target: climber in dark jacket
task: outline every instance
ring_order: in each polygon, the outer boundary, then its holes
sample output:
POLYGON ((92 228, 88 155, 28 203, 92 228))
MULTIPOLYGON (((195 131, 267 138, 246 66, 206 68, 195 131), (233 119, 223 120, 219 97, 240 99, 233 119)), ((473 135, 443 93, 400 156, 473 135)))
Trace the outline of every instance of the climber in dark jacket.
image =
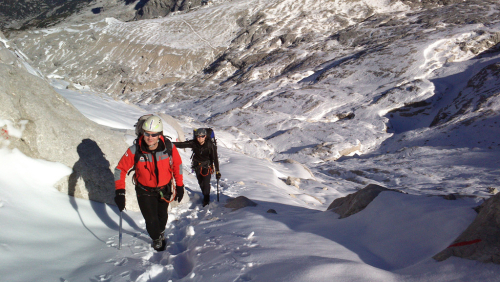
POLYGON ((221 178, 217 153, 217 149, 215 145, 207 136, 207 131, 202 128, 195 130, 195 139, 182 142, 172 142, 178 148, 191 148, 193 152, 192 161, 192 169, 195 171, 197 179, 203 195, 203 206, 209 205, 210 199, 210 184, 211 174, 215 168, 216 180, 221 178))

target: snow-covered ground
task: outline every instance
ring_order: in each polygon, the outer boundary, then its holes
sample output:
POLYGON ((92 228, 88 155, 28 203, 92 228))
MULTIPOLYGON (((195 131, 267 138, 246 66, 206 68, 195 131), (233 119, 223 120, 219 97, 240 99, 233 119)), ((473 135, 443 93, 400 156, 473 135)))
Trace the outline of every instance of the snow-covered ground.
MULTIPOLYGON (((61 164, 25 157, 20 151, 5 148, 9 136, 0 131, 0 281, 382 281, 499 281, 500 266, 452 257, 439 263, 431 257, 447 247, 475 218, 474 208, 491 195, 489 188, 500 188, 500 99, 499 4, 490 0, 474 1, 409 10, 408 1, 368 0, 359 1, 263 0, 221 0, 198 9, 148 21, 124 22, 111 18, 100 21, 22 32, 12 42, 0 39, 7 47, 23 49, 15 54, 26 59, 25 68, 36 77, 47 74, 54 88, 90 120, 121 132, 131 128, 141 114, 158 111, 178 118, 189 139, 192 128, 210 126, 216 129, 221 167, 220 202, 216 201, 216 184, 213 180, 212 205, 201 208, 199 187, 189 168, 191 152, 181 150, 190 202, 172 209, 167 228, 169 247, 162 253, 153 252, 141 213, 125 211, 122 250, 117 249, 119 213, 115 206, 74 198, 58 192, 53 186, 60 178, 71 173, 71 169, 61 164), (400 190, 408 194, 382 192, 364 211, 343 219, 326 209, 333 200, 350 194, 372 183, 400 190), (226 200, 243 195, 259 205, 234 211, 223 207, 226 200), (301 178, 299 187, 285 184, 288 176, 301 178), (451 201, 440 196, 454 194, 459 199, 451 201), (89 91, 101 88, 106 94, 89 91)), ((22 138, 24 124, 14 124, 9 116, 0 116, 0 128, 6 126, 11 137, 22 138)), ((175 130, 169 127, 166 131, 175 139, 175 130)))
MULTIPOLYGON (((28 158, 17 150, 0 149, 0 263, 1 281, 385 281, 498 281, 500 266, 455 258, 436 263, 431 257, 449 245, 475 218, 472 208, 478 205, 479 198, 461 198, 452 202, 443 198, 383 192, 364 211, 344 219, 339 219, 337 214, 325 210, 332 200, 355 190, 351 187, 322 185, 323 171, 318 168, 310 172, 301 165, 293 162, 272 162, 264 158, 255 158, 238 149, 248 143, 247 137, 227 131, 217 131, 221 165, 220 202, 216 201, 216 182, 213 180, 212 203, 203 209, 200 203, 200 192, 192 172, 185 170, 185 181, 191 202, 172 209, 167 227, 168 245, 166 252, 157 253, 152 250, 141 213, 124 211, 123 248, 117 250, 119 213, 116 207, 71 197, 59 192, 51 186, 63 176, 70 173, 70 169, 61 164, 28 158), (241 195, 250 198, 259 205, 235 211, 222 207, 228 198, 241 195), (299 189, 284 182, 287 176, 302 177, 302 183, 299 189)), ((135 118, 142 111, 136 107, 80 91, 59 91, 88 118, 108 126, 132 129, 135 118)), ((354 171, 367 161, 382 166, 402 165, 400 159, 353 159, 339 162, 343 170, 354 171)), ((470 166, 453 166, 454 173, 473 174, 470 166)), ((467 178, 469 186, 480 185, 480 178, 467 178)), ((190 151, 181 151, 184 163, 189 164, 190 151)), ((426 167, 429 156, 414 166, 426 167)), ((413 181, 423 183, 423 173, 413 181)), ((188 130, 193 124, 185 121, 184 125, 188 130)), ((413 154, 426 154, 425 150, 413 154)))

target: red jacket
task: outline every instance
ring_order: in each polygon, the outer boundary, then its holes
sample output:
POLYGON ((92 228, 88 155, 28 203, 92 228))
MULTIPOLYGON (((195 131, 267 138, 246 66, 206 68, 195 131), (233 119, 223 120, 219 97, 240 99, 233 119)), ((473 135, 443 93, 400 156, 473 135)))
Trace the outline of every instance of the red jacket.
MULTIPOLYGON (((137 182, 146 187, 161 187, 167 185, 171 180, 172 176, 172 172, 175 179, 175 186, 183 186, 182 161, 176 147, 172 143, 172 156, 169 156, 165 149, 164 137, 160 135, 158 147, 154 155, 150 152, 146 150, 143 144, 143 136, 139 137, 138 144, 142 154, 136 166, 135 175, 137 182), (172 167, 170 164, 170 160, 172 157, 172 167)), ((135 144, 128 148, 115 169, 114 178, 115 176, 115 189, 125 189, 125 180, 127 173, 134 165, 134 160, 137 148, 135 144)))

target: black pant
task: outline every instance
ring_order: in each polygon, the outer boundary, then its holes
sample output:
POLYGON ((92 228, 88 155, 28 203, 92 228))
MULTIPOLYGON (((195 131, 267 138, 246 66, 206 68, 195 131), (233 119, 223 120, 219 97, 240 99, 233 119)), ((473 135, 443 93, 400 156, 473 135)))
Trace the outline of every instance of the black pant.
POLYGON ((204 201, 206 201, 206 202, 210 200, 210 187, 211 189, 210 183, 211 175, 208 168, 201 168, 196 169, 196 176, 201 190, 204 197, 204 201))
MULTIPOLYGON (((158 239, 160 235, 165 229, 168 218, 168 209, 169 203, 162 199, 160 194, 158 190, 150 190, 146 188, 140 187, 139 184, 136 188, 136 192, 139 206, 146 223, 146 229, 150 236, 153 240, 158 239)), ((170 190, 169 186, 161 190, 163 194, 166 199, 170 199, 170 190)))

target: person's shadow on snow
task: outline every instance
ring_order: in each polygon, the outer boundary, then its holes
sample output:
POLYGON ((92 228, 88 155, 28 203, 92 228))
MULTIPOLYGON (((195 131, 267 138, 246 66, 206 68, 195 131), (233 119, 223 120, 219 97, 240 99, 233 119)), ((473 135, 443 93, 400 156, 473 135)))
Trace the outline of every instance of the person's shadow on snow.
MULTIPOLYGON (((93 209, 96 214, 101 220, 105 224, 111 229, 119 230, 118 223, 109 216, 107 206, 117 214, 120 214, 115 205, 109 205, 113 202, 115 192, 114 175, 111 170, 109 161, 106 159, 104 154, 96 142, 90 139, 84 139, 77 147, 77 152, 79 156, 79 160, 74 164, 73 169, 68 181, 68 193, 71 204, 79 214, 82 224, 93 234, 85 225, 78 210, 78 206, 74 196, 81 196, 85 193, 88 193, 88 198, 93 209), (78 188, 78 179, 81 177, 85 184, 85 189, 78 188)), ((136 225, 132 218, 123 213, 123 219, 136 230, 143 230, 136 225)), ((95 237, 101 240, 94 234, 95 237)))

